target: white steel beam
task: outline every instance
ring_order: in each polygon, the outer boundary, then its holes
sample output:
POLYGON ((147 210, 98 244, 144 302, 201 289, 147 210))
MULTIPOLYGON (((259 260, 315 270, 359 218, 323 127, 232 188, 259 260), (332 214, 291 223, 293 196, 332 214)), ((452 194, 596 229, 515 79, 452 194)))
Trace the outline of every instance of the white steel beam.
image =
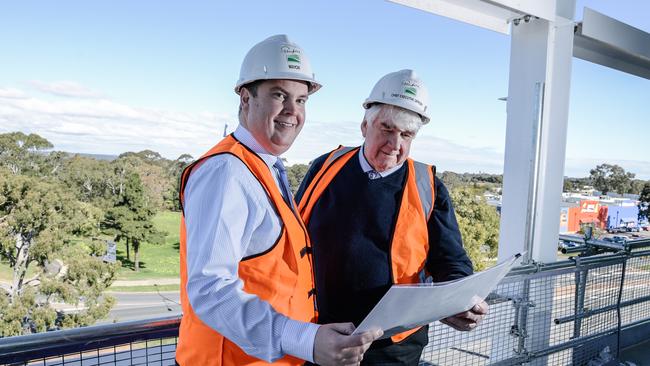
POLYGON ((527 250, 529 259, 542 262, 555 261, 557 237, 559 229, 559 206, 563 182, 571 73, 573 37, 574 24, 571 20, 558 17, 554 23, 537 18, 513 27, 511 49, 504 172, 503 200, 499 249, 499 258, 505 258, 516 252, 527 250))
MULTIPOLYGON (((553 22, 542 19, 532 19, 512 27, 509 85, 507 101, 507 116, 504 176, 498 257, 502 259, 518 252, 527 251, 524 261, 554 262, 556 258, 561 196, 563 184, 571 73, 574 24, 572 20, 558 16, 553 22)), ((550 330, 547 320, 551 315, 555 284, 551 281, 535 281, 512 290, 510 296, 523 298, 536 306, 527 309, 527 321, 515 332, 521 337, 515 349, 506 351, 493 347, 490 361, 497 361, 543 348, 549 344, 550 330)), ((539 358, 530 364, 544 366, 547 362, 546 358, 539 358)), ((505 324, 501 337, 507 337, 508 331, 505 324)))
POLYGON ((389 0, 389 1, 428 12, 446 17, 505 34, 509 34, 511 21, 526 15, 537 17, 548 20, 554 20, 556 10, 555 1, 539 0, 389 0))
POLYGON ((556 14, 562 15, 563 14, 556 11, 556 1, 546 0, 481 0, 487 3, 491 3, 501 7, 511 9, 514 11, 534 16, 551 21, 555 20, 556 14))
POLYGON ((514 18, 522 15, 508 10, 499 8, 482 2, 477 0, 471 1, 423 0, 389 0, 389 1, 421 10, 470 24, 505 34, 509 34, 509 28, 508 19, 514 18))
POLYGON ((585 7, 583 21, 578 24, 574 42, 574 56, 585 60, 644 78, 650 79, 650 34, 590 9, 585 7))

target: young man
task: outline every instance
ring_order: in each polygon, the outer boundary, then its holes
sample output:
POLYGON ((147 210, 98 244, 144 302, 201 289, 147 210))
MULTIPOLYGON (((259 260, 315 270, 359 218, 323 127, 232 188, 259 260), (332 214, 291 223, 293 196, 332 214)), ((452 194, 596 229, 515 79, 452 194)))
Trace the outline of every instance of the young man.
POLYGON ((310 322, 315 319, 313 282, 309 259, 303 252, 311 246, 302 220, 295 212, 284 168, 279 156, 289 148, 299 133, 305 121, 305 106, 309 95, 320 89, 303 49, 282 34, 268 38, 254 46, 245 57, 235 91, 240 97, 239 126, 235 132, 221 141, 183 172, 180 191, 183 214, 181 229, 181 297, 183 313, 176 355, 177 363, 182 366, 229 365, 300 365, 306 360, 325 365, 357 365, 364 352, 380 332, 349 336, 354 327, 351 323, 319 326, 310 322))

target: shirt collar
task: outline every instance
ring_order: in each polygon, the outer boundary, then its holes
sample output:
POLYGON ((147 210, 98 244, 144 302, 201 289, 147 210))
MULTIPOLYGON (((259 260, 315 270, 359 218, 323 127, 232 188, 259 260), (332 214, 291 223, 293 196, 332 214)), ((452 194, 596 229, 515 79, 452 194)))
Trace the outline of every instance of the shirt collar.
POLYGON ((267 165, 271 169, 279 157, 278 157, 267 152, 257 141, 247 129, 240 124, 233 133, 234 137, 241 143, 250 149, 260 157, 267 165))
MULTIPOLYGON (((359 155, 359 161, 362 169, 364 173, 366 173, 372 170, 374 170, 374 168, 370 165, 365 157, 365 143, 361 148, 358 155, 359 155)), ((405 162, 403 162, 398 165, 394 167, 382 172, 378 172, 379 174, 382 178, 390 175, 400 169, 404 163, 405 162)))

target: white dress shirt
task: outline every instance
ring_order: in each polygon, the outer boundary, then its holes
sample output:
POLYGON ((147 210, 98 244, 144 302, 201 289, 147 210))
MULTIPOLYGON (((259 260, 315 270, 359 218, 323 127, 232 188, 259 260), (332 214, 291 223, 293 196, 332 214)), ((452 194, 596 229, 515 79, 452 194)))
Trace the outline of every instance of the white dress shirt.
MULTIPOLYGON (((359 155, 359 161, 362 169, 365 174, 371 171, 376 171, 368 162, 365 156, 365 143, 361 148, 359 155)), ((377 172, 382 178, 390 175, 400 169, 404 163, 403 162, 392 168, 386 170, 382 172, 377 172)))
MULTIPOLYGON (((238 276, 238 265, 242 258, 263 252, 272 246, 280 235, 281 223, 262 185, 238 158, 229 154, 222 154, 210 158, 192 172, 186 185, 184 210, 187 233, 187 291, 190 303, 194 311, 203 322, 236 344, 249 355, 271 362, 287 354, 312 362, 314 341, 319 325, 293 320, 275 311, 270 304, 255 295, 243 292, 243 282, 238 276)), ((279 178, 273 166, 278 157, 267 153, 246 129, 240 125, 234 133, 235 138, 262 158, 272 172, 277 182, 279 178)))

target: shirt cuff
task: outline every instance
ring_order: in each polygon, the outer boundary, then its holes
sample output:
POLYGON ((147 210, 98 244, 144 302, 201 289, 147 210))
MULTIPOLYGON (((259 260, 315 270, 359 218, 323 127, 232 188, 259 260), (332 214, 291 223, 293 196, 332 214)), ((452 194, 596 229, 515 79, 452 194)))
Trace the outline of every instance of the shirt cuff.
POLYGON ((315 337, 316 333, 319 329, 319 325, 311 323, 307 323, 293 320, 288 318, 282 331, 281 344, 282 352, 309 362, 313 362, 313 353, 315 337))

